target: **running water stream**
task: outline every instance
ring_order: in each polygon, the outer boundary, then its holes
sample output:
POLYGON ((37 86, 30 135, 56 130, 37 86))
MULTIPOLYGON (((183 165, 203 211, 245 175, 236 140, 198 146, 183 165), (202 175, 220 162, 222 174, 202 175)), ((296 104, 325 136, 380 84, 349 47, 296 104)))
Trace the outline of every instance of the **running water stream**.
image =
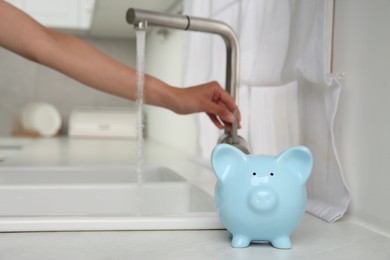
POLYGON ((138 216, 142 216, 142 208, 144 207, 143 198, 144 198, 143 191, 143 186, 144 178, 143 174, 144 154, 144 139, 143 130, 144 126, 143 123, 144 95, 144 85, 145 53, 145 30, 136 30, 136 50, 137 54, 136 61, 136 78, 137 90, 136 94, 137 100, 136 99, 137 115, 137 125, 136 123, 137 131, 137 166, 136 173, 137 171, 136 179, 137 183, 136 196, 136 211, 138 216))
POLYGON ((144 80, 145 58, 145 30, 136 30, 136 40, 137 56, 136 58, 137 62, 136 66, 137 70, 136 74, 137 82, 137 94, 136 92, 137 99, 136 103, 137 111, 137 183, 142 185, 143 181, 143 174, 144 152, 144 144, 143 127, 144 127, 143 123, 144 95, 144 80))

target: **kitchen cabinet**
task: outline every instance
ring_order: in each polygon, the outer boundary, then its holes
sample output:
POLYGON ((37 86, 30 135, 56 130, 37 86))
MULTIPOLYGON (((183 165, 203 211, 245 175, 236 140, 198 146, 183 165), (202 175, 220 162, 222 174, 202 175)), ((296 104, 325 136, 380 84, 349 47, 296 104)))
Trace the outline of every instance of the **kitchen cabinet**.
POLYGON ((47 27, 65 29, 86 30, 90 28, 95 2, 95 0, 69 0, 65 1, 61 0, 8 0, 8 2, 19 8, 47 27))

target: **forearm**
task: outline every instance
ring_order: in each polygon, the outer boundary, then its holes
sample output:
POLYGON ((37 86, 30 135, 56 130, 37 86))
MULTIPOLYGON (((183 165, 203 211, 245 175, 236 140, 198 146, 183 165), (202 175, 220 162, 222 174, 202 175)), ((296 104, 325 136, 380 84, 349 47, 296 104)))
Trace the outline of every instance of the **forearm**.
MULTIPOLYGON (((84 84, 105 92, 132 100, 136 100, 136 72, 132 68, 120 63, 89 44, 75 37, 51 30, 44 27, 22 12, 3 1, 0 2, 0 45, 31 60, 47 66, 67 75, 84 84)), ((172 93, 174 89, 163 82, 146 74, 145 79, 145 102, 148 104, 169 108, 175 97, 172 93)))
MULTIPOLYGON (((54 31, 49 31, 50 39, 47 41, 55 41, 48 44, 46 51, 42 54, 38 61, 40 63, 55 69, 89 86, 105 92, 132 100, 136 100, 136 71, 106 55, 99 50, 85 42, 77 38, 54 31)), ((175 98, 174 92, 174 88, 169 86, 160 80, 149 75, 145 75, 145 89, 144 98, 146 104, 169 108, 175 98)))
POLYGON ((85 42, 75 37, 56 32, 51 30, 45 29, 48 33, 44 42, 47 46, 44 51, 37 56, 37 62, 52 68, 75 79, 80 82, 86 85, 108 93, 134 100, 136 93, 136 74, 134 70, 122 64, 107 56, 97 49, 85 42))
MULTIPOLYGON (((75 37, 51 30, 44 27, 22 12, 4 1, 0 0, 0 45, 26 58, 52 68, 86 85, 105 92, 132 100, 136 100, 136 72, 132 68, 120 63, 89 44, 75 37)), ((166 108, 180 114, 187 114, 201 112, 206 112, 218 128, 229 127, 235 119, 232 113, 238 107, 230 95, 216 82, 210 82, 190 88, 175 88, 149 75, 145 75, 144 97, 145 103, 166 108)))

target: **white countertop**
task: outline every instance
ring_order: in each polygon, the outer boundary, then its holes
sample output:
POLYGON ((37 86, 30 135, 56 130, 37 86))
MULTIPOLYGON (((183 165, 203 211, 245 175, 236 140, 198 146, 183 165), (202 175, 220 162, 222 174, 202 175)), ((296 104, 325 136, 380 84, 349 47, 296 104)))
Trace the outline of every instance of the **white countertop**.
POLYGON ((294 259, 305 260, 338 259, 353 260, 365 259, 390 260, 390 239, 374 233, 347 221, 342 221, 331 225, 307 214, 302 223, 294 233, 292 237, 293 248, 289 250, 278 250, 267 244, 251 244, 249 248, 239 249, 230 247, 230 240, 228 232, 223 230, 183 231, 151 231, 87 232, 53 232, 23 233, 0 233, 0 259, 37 259, 41 260, 50 259, 70 259, 74 260, 81 259, 171 259, 203 259, 223 260, 230 259, 294 259))
MULTIPOLYGON (((329 224, 307 214, 304 219, 292 236, 293 249, 289 250, 278 250, 267 244, 253 244, 249 247, 244 249, 235 249, 230 246, 230 238, 228 232, 224 230, 130 231, 68 232, 54 232, 0 233, 0 259, 95 259, 228 259, 361 259, 390 260, 390 239, 353 223, 347 219, 333 224, 329 224)), ((0 146, 8 147, 7 159, 0 163, 0 167, 21 167, 64 165, 64 166, 81 165, 129 164, 134 163, 132 149, 128 147, 128 143, 118 140, 75 140, 71 141, 62 139, 30 140, 15 140, 24 147, 19 149, 12 140, 0 139, 0 146), (100 150, 105 152, 95 153, 100 150)), ((178 151, 169 150, 165 147, 156 145, 152 150, 146 151, 162 162, 173 161, 173 157, 187 158, 178 151)), ((146 163, 159 163, 155 161, 146 163)))
MULTIPOLYGON (((14 166, 18 167, 25 166, 31 167, 40 166, 75 166, 128 165, 132 165, 136 164, 137 154, 136 140, 128 139, 67 138, 43 138, 29 139, 7 138, 0 138, 0 153, 8 157, 0 163, 0 166, 14 166)), ((166 164, 175 161, 187 159, 188 155, 184 154, 176 149, 164 146, 155 142, 151 142, 145 141, 144 146, 145 164, 166 164)))

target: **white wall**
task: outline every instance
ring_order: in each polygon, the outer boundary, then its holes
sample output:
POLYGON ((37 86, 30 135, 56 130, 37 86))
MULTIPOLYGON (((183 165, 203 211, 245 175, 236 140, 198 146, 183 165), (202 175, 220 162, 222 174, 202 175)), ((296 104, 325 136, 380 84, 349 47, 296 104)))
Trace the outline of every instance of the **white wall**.
MULTIPOLYGON (((0 135, 6 136, 11 134, 14 129, 14 122, 18 120, 21 109, 29 102, 48 102, 54 105, 59 110, 64 122, 63 133, 66 133, 67 122, 71 109, 76 106, 120 106, 133 107, 133 102, 101 92, 83 85, 64 75, 53 70, 35 63, 31 62, 4 49, 0 48, 0 135)), ((128 65, 135 66, 135 40, 106 39, 86 38, 84 39, 114 58, 128 65)))
MULTIPOLYGON (((52 104, 59 110, 64 122, 62 133, 67 134, 67 122, 71 109, 76 106, 89 106, 93 107, 104 106, 134 106, 133 102, 106 94, 87 87, 53 70, 22 58, 0 47, 0 135, 6 136, 16 129, 14 122, 18 121, 21 109, 30 102, 48 102, 52 104)), ((162 31, 151 27, 148 31, 146 54, 146 71, 151 74, 174 86, 181 86, 182 76, 182 37, 185 32, 177 30, 162 31), (161 32, 169 32, 166 36, 161 32)), ((194 115, 177 115, 170 111, 161 108, 147 107, 147 137, 151 139, 193 154, 196 150, 196 127, 194 115)), ((114 58, 135 68, 136 58, 136 52, 135 39, 94 38, 87 37, 83 38, 114 58)))
POLYGON ((354 220, 384 233, 390 234, 390 113, 390 14, 390 1, 386 0, 369 1, 365 0, 336 0, 334 56, 334 72, 346 72, 344 80, 336 126, 336 137, 343 168, 352 193, 352 200, 351 215, 354 220))

